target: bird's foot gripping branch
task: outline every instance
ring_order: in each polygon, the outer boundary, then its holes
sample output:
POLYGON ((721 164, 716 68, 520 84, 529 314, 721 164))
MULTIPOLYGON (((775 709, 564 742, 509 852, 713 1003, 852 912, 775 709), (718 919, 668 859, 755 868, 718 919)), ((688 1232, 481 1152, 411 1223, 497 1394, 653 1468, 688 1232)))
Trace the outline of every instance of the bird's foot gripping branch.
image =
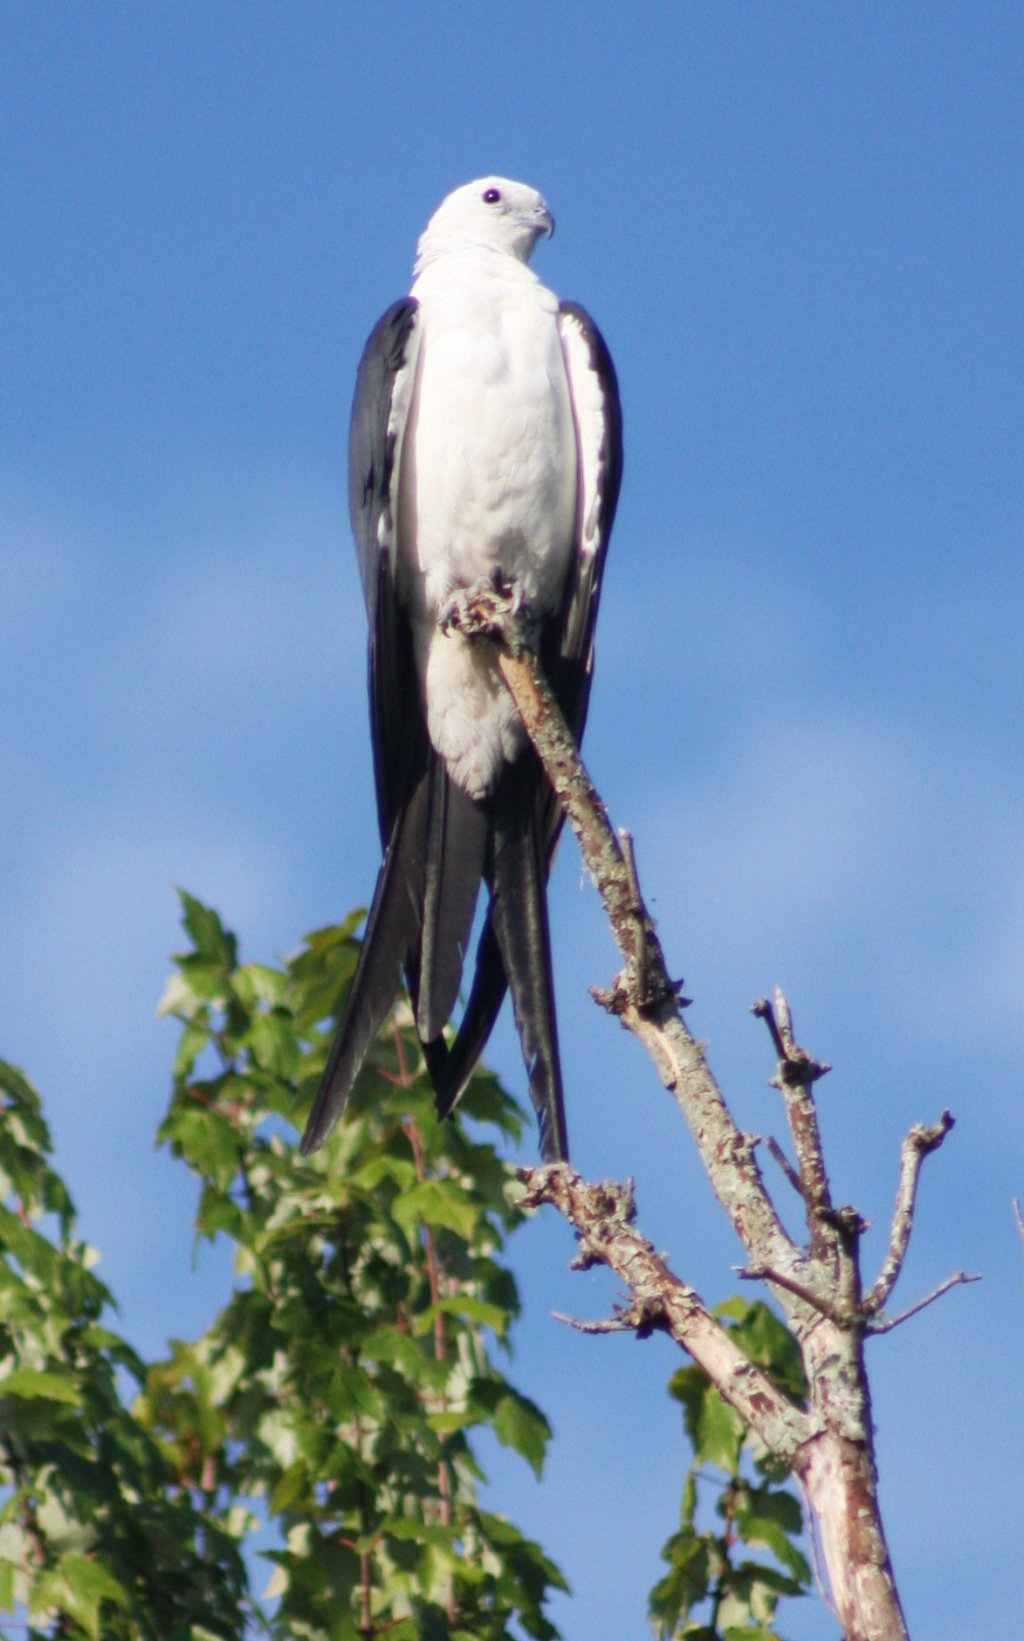
POLYGON ((795 1161, 772 1139, 766 1145, 803 1207, 805 1237, 791 1236, 763 1179, 757 1156, 760 1139, 738 1129, 698 1043, 691 1034, 640 891, 631 846, 614 832, 534 656, 516 629, 516 615, 497 607, 475 612, 481 628, 499 646, 499 667, 577 838, 624 958, 625 969, 609 992, 596 994, 642 1040, 689 1127, 713 1189, 748 1253, 742 1277, 766 1281, 799 1349, 807 1382, 806 1402, 796 1403, 741 1349, 692 1288, 673 1273, 636 1227, 632 1188, 589 1183, 567 1166, 521 1171, 528 1204, 551 1203, 574 1225, 580 1244, 579 1264, 603 1263, 615 1272, 631 1294, 631 1305, 609 1326, 664 1329, 692 1356, 744 1422, 796 1475, 811 1510, 830 1600, 848 1641, 898 1641, 908 1635, 882 1525, 863 1342, 867 1334, 887 1331, 955 1284, 973 1280, 961 1271, 896 1319, 882 1316, 907 1252, 921 1165, 954 1125, 948 1111, 931 1127, 916 1125, 904 1141, 888 1251, 877 1279, 865 1292, 860 1266, 861 1215, 833 1202, 814 1100, 815 1083, 830 1069, 796 1044, 788 1002, 782 994, 753 1006, 770 1031, 777 1062, 773 1085, 780 1090, 795 1161))
POLYGON ((496 567, 489 575, 454 595, 442 616, 440 624, 442 632, 457 631, 468 637, 496 637, 509 648, 536 650, 538 619, 527 603, 522 587, 505 576, 501 569, 496 567))

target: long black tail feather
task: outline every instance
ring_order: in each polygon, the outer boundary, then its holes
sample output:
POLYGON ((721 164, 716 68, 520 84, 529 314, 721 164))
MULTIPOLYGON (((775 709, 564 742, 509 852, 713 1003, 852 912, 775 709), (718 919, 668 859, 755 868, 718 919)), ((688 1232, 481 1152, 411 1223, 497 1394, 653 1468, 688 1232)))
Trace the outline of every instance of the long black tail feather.
POLYGON ((545 1163, 569 1158, 554 1006, 550 943, 546 899, 547 859, 540 817, 528 794, 533 772, 521 761, 508 769, 495 801, 493 855, 489 864, 491 891, 490 918, 512 1000, 529 1083, 530 1096, 539 1120, 541 1156, 545 1163))
POLYGON ((437 1115, 442 1119, 448 1117, 463 1094, 493 1029, 507 991, 504 963, 495 933, 490 909, 479 940, 473 983, 455 1039, 451 1047, 438 1054, 436 1044, 423 1044, 429 1073, 435 1089, 437 1115))
POLYGON ((489 825, 486 811, 451 780, 441 758, 433 757, 430 778, 430 811, 425 879, 425 889, 416 1004, 417 1029, 422 1042, 429 1043, 441 1036, 455 1005, 462 979, 463 968, 482 877, 489 825))
POLYGON ((430 800, 430 771, 423 772, 407 805, 397 815, 381 867, 357 965, 321 1083, 299 1149, 307 1156, 319 1148, 342 1112, 364 1056, 393 1004, 402 969, 408 966, 419 944, 424 901, 430 800))
POLYGON ((429 756, 407 804, 396 817, 380 871, 356 969, 319 1090, 301 1142, 303 1155, 318 1149, 341 1114, 365 1054, 393 1003, 403 970, 440 1118, 449 1115, 464 1091, 510 989, 545 1162, 567 1159, 568 1149, 553 993, 545 884, 560 822, 536 762, 527 754, 505 769, 495 797, 481 806, 450 781, 441 759, 429 756), (489 883, 490 901, 478 945, 473 985, 453 1044, 446 1044, 443 1031, 456 1000, 481 877, 489 883))

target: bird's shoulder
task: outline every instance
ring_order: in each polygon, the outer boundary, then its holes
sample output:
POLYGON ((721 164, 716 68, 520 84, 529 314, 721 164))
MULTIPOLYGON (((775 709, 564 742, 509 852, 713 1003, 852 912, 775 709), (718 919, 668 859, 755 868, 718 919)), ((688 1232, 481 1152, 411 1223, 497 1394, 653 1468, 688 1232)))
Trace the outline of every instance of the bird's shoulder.
POLYGON ((378 386, 387 378, 395 374, 405 362, 410 340, 419 322, 419 303, 415 295, 409 294, 395 300, 381 315, 372 329, 364 346, 357 371, 355 398, 378 386))

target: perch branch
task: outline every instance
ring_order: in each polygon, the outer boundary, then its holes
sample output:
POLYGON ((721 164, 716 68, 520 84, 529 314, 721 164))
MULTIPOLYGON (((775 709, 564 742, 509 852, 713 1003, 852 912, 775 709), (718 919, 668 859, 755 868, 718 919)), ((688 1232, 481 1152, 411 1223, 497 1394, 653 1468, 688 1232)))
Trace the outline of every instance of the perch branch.
MULTIPOLYGON (((854 1209, 832 1206, 812 1090, 829 1068, 797 1046, 785 996, 757 1006, 771 1034, 798 1167, 786 1173, 797 1184, 808 1218, 810 1249, 803 1252, 788 1235, 763 1182, 752 1139, 734 1123, 704 1055, 682 1018, 678 984, 670 980, 658 938, 640 892, 631 840, 617 838, 533 652, 534 628, 514 591, 493 582, 459 595, 447 619, 468 635, 493 640, 498 667, 565 814, 602 900, 625 966, 610 990, 599 998, 642 1041, 688 1125, 713 1188, 750 1257, 750 1268, 771 1284, 800 1347, 810 1391, 807 1412, 795 1408, 742 1353, 692 1289, 678 1279, 635 1228, 632 1192, 613 1185, 589 1186, 565 1164, 524 1173, 530 1203, 551 1202, 577 1227, 580 1266, 603 1262, 623 1280, 633 1304, 610 1323, 584 1327, 663 1329, 686 1348, 744 1419, 793 1469, 812 1504, 823 1557, 847 1641, 907 1641, 879 1509, 870 1404, 863 1352, 864 1333, 879 1324, 862 1299, 858 1256, 864 1222, 854 1209)), ((914 1200, 911 1189, 879 1284, 888 1293, 902 1260, 914 1200)))
MULTIPOLYGON (((580 757, 577 746, 531 648, 532 623, 522 620, 515 593, 489 583, 461 595, 447 619, 469 636, 484 636, 497 643, 497 664, 560 803, 579 842, 585 865, 600 895, 626 966, 609 992, 599 998, 642 1042, 687 1122, 715 1192, 746 1248, 761 1262, 813 1287, 805 1256, 789 1238, 767 1193, 750 1138, 740 1131, 726 1105, 702 1049, 682 1019, 678 984, 670 979, 654 925, 639 894, 631 848, 624 851, 580 757)), ((788 1294, 782 1297, 788 1311, 801 1304, 788 1294)), ((814 1315, 804 1310, 802 1324, 809 1325, 814 1315)))

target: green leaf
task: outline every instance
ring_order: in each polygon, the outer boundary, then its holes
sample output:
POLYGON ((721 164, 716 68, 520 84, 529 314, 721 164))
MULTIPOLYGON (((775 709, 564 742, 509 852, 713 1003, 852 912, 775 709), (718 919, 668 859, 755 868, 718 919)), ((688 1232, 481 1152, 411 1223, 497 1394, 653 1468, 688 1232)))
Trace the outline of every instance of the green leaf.
MULTIPOLYGON (((191 1075, 195 1062, 199 1055, 209 1043, 210 1035, 208 1026, 202 1018, 188 1021, 180 1039, 173 1066, 173 1074, 176 1080, 181 1080, 191 1075)), ((170 1006, 161 1010, 166 1013, 175 1012, 175 999, 170 999, 170 1006)), ((165 991, 165 1002, 168 995, 165 991)))
POLYGON ((46 1293, 53 1291, 58 1285, 59 1264, 56 1252, 51 1243, 31 1227, 23 1223, 22 1219, 0 1204, 0 1253, 5 1252, 14 1257, 25 1276, 36 1279, 46 1293))
POLYGON ((218 914, 185 891, 178 890, 182 908, 182 924, 192 939, 197 954, 226 968, 234 968, 237 962, 237 943, 234 936, 226 932, 218 914))
POLYGON ((298 1459, 284 1470, 271 1495, 269 1503, 271 1514, 277 1516, 285 1514, 296 1501, 309 1499, 312 1479, 307 1462, 303 1459, 298 1459))
POLYGON ((129 1605, 128 1590, 97 1561, 79 1554, 70 1553, 60 1557, 55 1567, 42 1573, 32 1591, 29 1605, 30 1613, 36 1617, 45 1615, 54 1608, 70 1617, 79 1624, 91 1641, 101 1641, 101 1608, 106 1601, 124 1609, 129 1605))
POLYGON ((224 1189, 237 1177, 240 1163, 239 1136, 235 1123, 220 1106, 225 1093, 223 1080, 219 1088, 211 1084, 198 1086, 172 1108, 159 1131, 160 1142, 167 1143, 197 1171, 224 1189))
POLYGON ((52 1370, 47 1371, 21 1367, 0 1379, 0 1397, 11 1396, 24 1400, 41 1399, 78 1407, 81 1402, 81 1393, 71 1373, 52 1370))
POLYGON ((500 1397, 492 1421, 495 1434, 503 1444, 512 1448, 525 1458, 540 1479, 548 1444, 551 1438, 551 1428, 545 1416, 531 1400, 509 1389, 500 1397))
POLYGON ((697 1493, 696 1478, 692 1470, 687 1473, 685 1480, 681 1504, 681 1518, 684 1528, 692 1527, 695 1518, 697 1505, 697 1493))
POLYGON ((810 1570, 806 1559, 793 1542, 803 1530, 802 1511, 798 1500, 791 1493, 778 1489, 759 1488, 746 1491, 737 1500, 735 1515, 737 1529, 745 1543, 760 1544, 770 1550, 780 1563, 801 1583, 810 1583, 810 1570))
POLYGON ((672 1636, 681 1619, 688 1618, 693 1608, 709 1598, 711 1591, 711 1562, 707 1543, 693 1532, 685 1531, 673 1536, 662 1550, 662 1556, 670 1563, 670 1571, 654 1586, 649 1598, 649 1613, 661 1635, 672 1636))
POLYGON ((737 1297, 726 1301, 715 1308, 715 1315, 731 1323, 729 1332, 751 1360, 767 1370, 774 1383, 801 1406, 806 1402, 807 1386, 798 1344, 787 1328, 763 1301, 748 1301, 737 1297))
POLYGON ((503 1307, 468 1294, 456 1294, 442 1299, 423 1310, 416 1318, 417 1332, 429 1332, 433 1327, 435 1318, 440 1314, 475 1323, 479 1327, 487 1327, 500 1336, 507 1331, 509 1320, 507 1310, 503 1307))
POLYGON ((387 1326, 373 1329, 364 1336, 361 1353, 365 1359, 398 1367, 413 1383, 431 1383, 441 1390, 447 1381, 449 1369, 447 1364, 438 1361, 422 1347, 419 1341, 398 1327, 387 1326))
POLYGON ((279 971, 264 965, 249 963, 235 971, 233 982, 235 993, 248 1008, 252 1009, 258 1001, 274 1008, 284 1004, 287 987, 286 977, 279 971))
MULTIPOLYGON (((389 1516, 381 1522, 377 1531, 400 1541, 431 1545, 448 1552, 452 1546, 452 1529, 426 1523, 421 1520, 406 1516, 389 1516)), ((373 1538, 367 1541, 366 1548, 373 1548, 373 1538)))
POLYGON ((253 1018, 247 1039, 258 1064, 278 1076, 285 1078, 295 1077, 300 1069, 302 1055, 290 1016, 284 1010, 275 1010, 269 1013, 259 1013, 253 1018))
POLYGON ((697 1464, 717 1464, 730 1475, 736 1475, 746 1427, 737 1413, 727 1405, 700 1368, 688 1367, 674 1373, 669 1385, 670 1394, 683 1403, 685 1429, 694 1449, 697 1464))
POLYGON ((393 1205, 394 1219, 410 1233, 421 1224, 446 1227, 467 1241, 471 1240, 480 1220, 480 1209, 465 1189, 452 1180, 428 1179, 411 1186, 393 1205))

